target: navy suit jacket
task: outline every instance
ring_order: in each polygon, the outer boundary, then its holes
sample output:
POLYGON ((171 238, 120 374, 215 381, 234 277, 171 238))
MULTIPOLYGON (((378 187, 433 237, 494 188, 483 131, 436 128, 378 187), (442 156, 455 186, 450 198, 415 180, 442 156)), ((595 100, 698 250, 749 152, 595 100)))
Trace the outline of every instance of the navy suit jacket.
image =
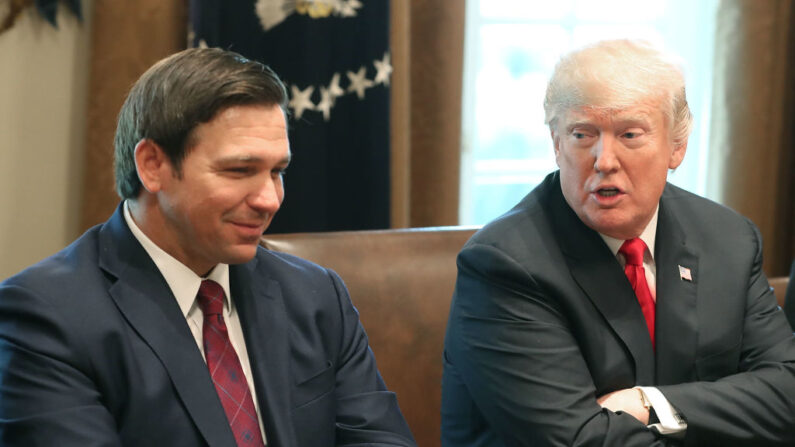
POLYGON ((656 352, 652 347, 641 309, 617 259, 597 233, 583 224, 562 197, 558 172, 552 174, 511 211, 483 228, 465 245, 458 258, 458 276, 445 342, 442 408, 443 445, 450 446, 673 446, 681 441, 659 436, 631 416, 602 409, 595 399, 609 392, 636 386, 656 386, 689 423, 682 444, 699 446, 770 445, 795 445, 795 339, 762 271, 762 247, 760 235, 751 222, 728 209, 668 184, 660 201, 655 253, 656 274, 656 352), (690 270, 691 281, 681 277, 679 266, 690 270))
MULTIPOLYGON (((235 446, 235 441, 202 357, 184 317, 164 278, 126 225, 120 206, 109 221, 88 231, 66 249, 0 284, 0 445, 37 446, 235 446)), ((332 272, 307 261, 260 248, 252 262, 230 266, 230 290, 238 307, 268 446, 396 445, 407 446, 415 444, 392 393, 385 389, 365 334, 341 280, 332 272)))

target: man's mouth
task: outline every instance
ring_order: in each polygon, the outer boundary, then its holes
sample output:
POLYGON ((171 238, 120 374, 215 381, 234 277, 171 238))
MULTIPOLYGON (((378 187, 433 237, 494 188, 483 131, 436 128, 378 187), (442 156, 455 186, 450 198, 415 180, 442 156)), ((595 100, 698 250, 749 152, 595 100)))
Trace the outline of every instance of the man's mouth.
POLYGON ((596 192, 599 196, 606 197, 612 197, 620 193, 620 190, 617 188, 610 187, 608 188, 601 188, 596 191, 596 192))
POLYGON ((233 222, 237 225, 245 227, 255 228, 259 228, 263 226, 263 224, 262 223, 252 222, 233 222))
POLYGON ((265 227, 264 223, 258 222, 245 222, 233 221, 232 223, 239 231, 252 237, 261 235, 264 231, 265 227))

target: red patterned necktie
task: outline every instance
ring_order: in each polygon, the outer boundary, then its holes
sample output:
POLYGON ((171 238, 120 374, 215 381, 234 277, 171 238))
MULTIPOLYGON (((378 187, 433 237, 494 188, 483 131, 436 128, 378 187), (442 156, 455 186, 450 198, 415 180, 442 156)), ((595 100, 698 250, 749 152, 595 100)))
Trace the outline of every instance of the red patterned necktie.
POLYGON ((206 362, 213 382, 235 437, 238 446, 253 446, 259 447, 264 445, 252 396, 238 357, 231 343, 223 317, 224 291, 219 284, 211 280, 203 280, 197 296, 198 304, 204 314, 203 339, 206 362))
POLYGON ((636 295, 646 321, 653 348, 655 345, 655 303, 653 299, 647 282, 643 265, 643 258, 646 248, 646 244, 639 238, 635 238, 625 241, 619 250, 625 257, 626 261, 625 268, 625 273, 636 295))

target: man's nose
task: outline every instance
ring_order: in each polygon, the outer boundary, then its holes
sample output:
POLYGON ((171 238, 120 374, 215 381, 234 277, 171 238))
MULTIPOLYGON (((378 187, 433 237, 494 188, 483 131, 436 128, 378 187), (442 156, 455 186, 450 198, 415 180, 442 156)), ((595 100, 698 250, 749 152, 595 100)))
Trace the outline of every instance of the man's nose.
POLYGON ((282 202, 283 196, 283 185, 281 177, 277 178, 270 178, 259 184, 256 190, 249 195, 248 201, 250 206, 259 212, 274 213, 278 210, 282 202))
POLYGON ((620 165, 616 152, 618 149, 618 142, 614 136, 603 133, 593 148, 595 160, 594 163, 594 170, 598 172, 605 173, 614 171, 618 169, 620 165))

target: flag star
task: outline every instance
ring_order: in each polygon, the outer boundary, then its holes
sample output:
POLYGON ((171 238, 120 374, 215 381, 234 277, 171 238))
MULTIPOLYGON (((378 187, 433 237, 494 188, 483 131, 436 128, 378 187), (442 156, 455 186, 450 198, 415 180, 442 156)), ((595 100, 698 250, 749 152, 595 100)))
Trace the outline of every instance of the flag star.
POLYGON ((348 92, 352 92, 355 91, 359 99, 364 99, 365 94, 365 90, 373 86, 373 82, 366 78, 366 69, 363 65, 356 73, 349 71, 348 70, 347 75, 350 81, 350 84, 347 89, 348 92))
POLYGON ((336 72, 333 76, 328 88, 331 97, 332 103, 338 97, 344 95, 345 91, 341 88, 339 83, 340 79, 340 74, 336 72))
POLYGON ((305 110, 313 110, 316 108, 310 98, 314 90, 314 86, 310 86, 303 90, 294 85, 291 85, 292 98, 289 102, 288 106, 294 110, 295 115, 295 119, 300 119, 305 110))
POLYGON ((325 122, 330 120, 330 111, 333 106, 334 99, 332 95, 331 90, 321 86, 320 88, 321 98, 320 102, 317 104, 316 109, 318 111, 322 111, 325 122))
POLYGON ((374 65, 377 71, 374 79, 374 83, 377 84, 383 83, 385 85, 389 85, 390 76, 393 70, 393 68, 390 63, 390 56, 389 52, 386 52, 382 60, 375 60, 374 65))

